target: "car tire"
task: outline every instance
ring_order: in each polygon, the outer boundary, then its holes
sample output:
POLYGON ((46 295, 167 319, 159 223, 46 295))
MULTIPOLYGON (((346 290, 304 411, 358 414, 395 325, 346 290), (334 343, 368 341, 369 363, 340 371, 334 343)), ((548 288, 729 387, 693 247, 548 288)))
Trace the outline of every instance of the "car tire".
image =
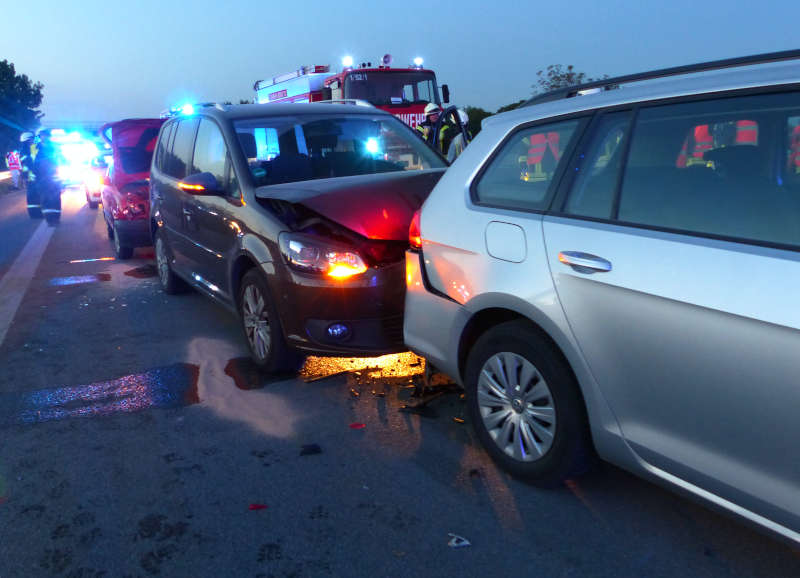
POLYGON ((255 268, 244 274, 239 292, 238 309, 243 330, 253 361, 262 371, 273 374, 294 373, 302 366, 304 359, 303 355, 286 344, 278 315, 270 296, 266 281, 262 273, 255 268))
POLYGON ((170 264, 172 257, 166 239, 166 235, 162 229, 158 229, 155 235, 154 248, 157 270, 160 286, 164 292, 171 295, 183 292, 188 288, 187 284, 173 272, 170 264))
POLYGON ((465 383, 467 410, 477 436, 493 459, 505 470, 538 486, 551 487, 586 471, 595 460, 584 403, 574 376, 560 352, 540 333, 524 321, 510 321, 492 328, 479 338, 468 355, 465 374, 465 383))
POLYGON ((131 258, 133 254, 134 249, 128 246, 122 245, 118 234, 115 227, 111 227, 111 236, 114 249, 116 257, 121 260, 126 260, 131 258))

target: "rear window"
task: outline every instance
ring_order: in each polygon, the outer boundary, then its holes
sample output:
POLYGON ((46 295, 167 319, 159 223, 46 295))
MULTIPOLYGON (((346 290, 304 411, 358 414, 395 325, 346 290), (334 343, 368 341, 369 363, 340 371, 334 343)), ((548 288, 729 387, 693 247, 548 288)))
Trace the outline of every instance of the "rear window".
POLYGON ((257 186, 326 178, 446 167, 446 163, 409 129, 394 117, 361 115, 343 116, 308 115, 296 117, 273 117, 235 121, 234 127, 252 176, 257 186))
POLYGON ((546 210, 553 195, 553 179, 578 131, 582 119, 575 119, 566 121, 520 129, 507 139, 498 153, 490 162, 474 188, 474 195, 479 203, 505 208, 529 210, 546 210))

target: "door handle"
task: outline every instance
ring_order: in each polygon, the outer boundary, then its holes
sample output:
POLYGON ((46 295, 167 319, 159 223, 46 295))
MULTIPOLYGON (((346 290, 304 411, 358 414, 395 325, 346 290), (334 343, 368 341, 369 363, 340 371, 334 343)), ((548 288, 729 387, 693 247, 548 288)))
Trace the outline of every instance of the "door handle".
POLYGON ((570 266, 578 272, 582 273, 609 272, 612 270, 612 265, 609 261, 598 256, 582 252, 574 251, 563 251, 558 254, 559 262, 570 266))

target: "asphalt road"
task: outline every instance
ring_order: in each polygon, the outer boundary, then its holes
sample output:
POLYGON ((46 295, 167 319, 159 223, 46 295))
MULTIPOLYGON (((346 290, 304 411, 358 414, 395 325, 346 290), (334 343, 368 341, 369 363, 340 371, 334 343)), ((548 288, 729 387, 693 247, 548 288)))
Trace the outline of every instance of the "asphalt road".
POLYGON ((457 391, 434 400, 421 412, 402 410, 423 367, 413 354, 369 360, 310 359, 300 376, 272 381, 251 371, 236 318, 196 293, 166 297, 158 288, 151 251, 138 251, 131 261, 85 261, 113 256, 100 212, 90 210, 76 192, 66 192, 62 222, 56 229, 26 219, 23 193, 0 194, 0 572, 0 577, 240 576, 799 576, 799 552, 734 520, 605 464, 559 490, 539 490, 506 476, 485 456, 468 425, 454 421, 464 410, 457 391), (449 548, 450 532, 468 539, 470 547, 449 548))

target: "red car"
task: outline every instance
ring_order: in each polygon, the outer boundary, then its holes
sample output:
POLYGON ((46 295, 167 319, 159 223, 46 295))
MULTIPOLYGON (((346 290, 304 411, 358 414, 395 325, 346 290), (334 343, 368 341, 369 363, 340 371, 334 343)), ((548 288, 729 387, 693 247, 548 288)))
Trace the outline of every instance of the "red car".
POLYGON ((112 161, 101 194, 104 217, 107 225, 109 238, 113 240, 116 256, 120 259, 129 259, 136 247, 148 246, 152 244, 149 225, 149 178, 152 156, 163 119, 127 119, 105 125, 100 131, 112 147, 112 161))

